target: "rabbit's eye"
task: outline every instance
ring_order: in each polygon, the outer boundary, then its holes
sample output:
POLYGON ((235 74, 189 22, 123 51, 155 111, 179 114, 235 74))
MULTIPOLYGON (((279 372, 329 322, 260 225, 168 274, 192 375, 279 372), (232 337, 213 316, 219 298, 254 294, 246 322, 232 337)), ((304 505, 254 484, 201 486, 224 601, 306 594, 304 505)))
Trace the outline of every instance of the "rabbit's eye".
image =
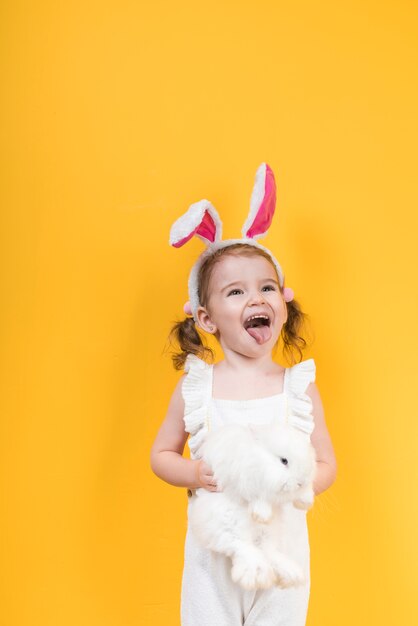
POLYGON ((288 460, 286 458, 280 457, 280 460, 284 465, 288 465, 288 460))

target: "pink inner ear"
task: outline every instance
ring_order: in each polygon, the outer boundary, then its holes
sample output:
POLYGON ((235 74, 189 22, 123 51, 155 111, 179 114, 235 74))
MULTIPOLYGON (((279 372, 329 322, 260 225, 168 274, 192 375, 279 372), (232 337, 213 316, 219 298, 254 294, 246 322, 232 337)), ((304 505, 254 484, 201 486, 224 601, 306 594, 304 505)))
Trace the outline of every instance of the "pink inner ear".
POLYGON ((206 210, 200 223, 200 224, 185 237, 179 241, 173 244, 174 247, 180 247, 186 243, 196 234, 201 236, 211 242, 215 242, 216 228, 215 223, 208 210, 206 210))
POLYGON ((202 220, 196 232, 198 234, 205 238, 211 242, 215 241, 216 230, 216 226, 214 221, 208 210, 206 210, 202 220))
POLYGON ((264 185, 264 195, 253 222, 247 233, 247 237, 250 238, 260 234, 264 234, 268 229, 272 221, 275 209, 276 201, 276 189, 274 175, 270 167, 267 164, 264 185))

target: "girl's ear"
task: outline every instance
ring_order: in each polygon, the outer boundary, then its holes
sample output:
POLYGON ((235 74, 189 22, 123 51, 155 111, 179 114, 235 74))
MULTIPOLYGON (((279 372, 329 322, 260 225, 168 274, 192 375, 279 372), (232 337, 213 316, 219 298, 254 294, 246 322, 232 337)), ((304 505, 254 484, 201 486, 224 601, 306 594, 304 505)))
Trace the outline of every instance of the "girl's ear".
POLYGON ((282 296, 283 304, 285 311, 286 315, 286 319, 284 320, 283 325, 287 322, 289 316, 289 312, 288 308, 287 303, 284 298, 282 293, 282 296))
POLYGON ((170 232, 170 245, 177 247, 181 247, 186 243, 195 235, 204 241, 207 245, 221 239, 222 233, 222 223, 217 211, 209 201, 204 199, 191 205, 186 213, 181 216, 172 226, 170 232))
POLYGON ((276 202, 276 188, 274 175, 272 170, 266 163, 262 163, 257 170, 256 175, 255 182, 250 201, 250 211, 242 230, 243 237, 256 239, 265 235, 269 228, 274 214, 276 202))
POLYGON ((216 325, 212 321, 209 313, 203 306, 199 306, 196 312, 197 320, 200 327, 207 332, 211 334, 215 334, 217 330, 216 325))

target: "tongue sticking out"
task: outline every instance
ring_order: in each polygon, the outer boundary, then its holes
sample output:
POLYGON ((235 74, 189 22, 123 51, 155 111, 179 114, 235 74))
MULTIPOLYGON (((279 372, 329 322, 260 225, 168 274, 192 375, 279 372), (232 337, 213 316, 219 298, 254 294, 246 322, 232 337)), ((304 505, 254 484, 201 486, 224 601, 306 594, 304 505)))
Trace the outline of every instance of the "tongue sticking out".
POLYGON ((249 334, 256 340, 259 345, 263 344, 268 341, 272 335, 270 327, 263 325, 258 326, 250 327, 246 329, 249 334))

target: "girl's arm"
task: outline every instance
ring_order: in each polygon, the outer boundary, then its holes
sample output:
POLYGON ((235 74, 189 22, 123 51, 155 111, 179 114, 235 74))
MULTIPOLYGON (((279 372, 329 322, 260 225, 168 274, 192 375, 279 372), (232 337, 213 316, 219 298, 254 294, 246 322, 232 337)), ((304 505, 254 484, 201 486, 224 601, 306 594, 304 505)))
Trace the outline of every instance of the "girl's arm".
POLYGON ((183 418, 184 414, 184 402, 181 391, 184 374, 176 386, 170 401, 166 416, 158 432, 152 447, 150 459, 152 471, 164 481, 172 485, 193 489, 203 487, 210 491, 216 491, 216 486, 212 472, 207 464, 200 460, 187 459, 182 456, 188 435, 185 431, 183 418))
POLYGON ((315 426, 311 436, 311 440, 316 452, 317 461, 316 474, 313 486, 315 496, 321 493, 332 485, 336 477, 337 465, 332 443, 326 424, 325 420, 323 407, 319 391, 315 383, 311 383, 308 387, 306 392, 310 397, 312 401, 313 407, 312 413, 314 418, 315 426))

